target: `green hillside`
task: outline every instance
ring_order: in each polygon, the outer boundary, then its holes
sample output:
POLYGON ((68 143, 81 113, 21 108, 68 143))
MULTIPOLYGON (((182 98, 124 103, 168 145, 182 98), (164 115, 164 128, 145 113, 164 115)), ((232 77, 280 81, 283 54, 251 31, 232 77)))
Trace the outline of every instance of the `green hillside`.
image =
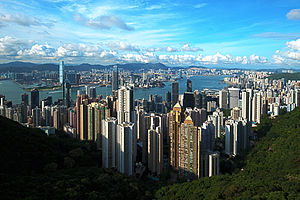
POLYGON ((269 79, 272 79, 277 80, 283 78, 287 81, 288 80, 300 80, 300 72, 296 72, 298 73, 279 73, 271 74, 273 75, 269 76, 269 79))
POLYGON ((231 175, 221 175, 209 178, 204 178, 189 183, 177 184, 164 187, 157 191, 156 196, 159 199, 238 199, 300 199, 300 107, 294 111, 284 115, 272 121, 266 118, 258 128, 258 133, 261 139, 244 158, 244 166, 239 170, 231 175))
POLYGON ((239 163, 240 168, 235 169, 232 175, 226 174, 208 178, 204 178, 191 182, 169 185, 164 187, 160 187, 168 181, 153 182, 146 179, 141 180, 123 175, 111 169, 99 168, 100 153, 95 150, 94 144, 71 139, 61 133, 54 136, 46 136, 41 130, 26 128, 6 118, 0 117, 0 192, 0 199, 22 199, 26 200, 39 199, 128 199, 256 199, 300 199, 300 107, 294 111, 272 120, 265 117, 257 129, 259 140, 252 149, 240 156, 239 163))
POLYGON ((99 168, 98 164, 101 159, 99 152, 97 152, 94 143, 84 142, 72 139, 61 133, 54 136, 48 136, 39 129, 34 129, 26 128, 15 122, 0 116, 0 199, 3 200, 9 199, 13 200, 20 199, 26 200, 39 199, 79 199, 142 199, 148 196, 144 194, 147 190, 143 188, 136 178, 125 176, 113 170, 99 168))

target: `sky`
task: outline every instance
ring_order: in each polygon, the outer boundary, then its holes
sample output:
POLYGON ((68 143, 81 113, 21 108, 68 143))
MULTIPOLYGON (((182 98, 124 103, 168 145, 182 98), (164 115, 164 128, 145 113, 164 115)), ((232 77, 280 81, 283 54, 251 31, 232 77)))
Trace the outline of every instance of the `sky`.
POLYGON ((146 63, 155 63, 159 62, 169 66, 207 65, 220 66, 235 66, 246 67, 253 66, 266 67, 270 66, 300 68, 300 0, 189 0, 115 0, 111 1, 73 0, 0 0, 0 63, 15 61, 23 61, 39 63, 57 63, 63 59, 66 64, 78 64, 82 63, 99 64, 111 64, 137 62, 146 63))

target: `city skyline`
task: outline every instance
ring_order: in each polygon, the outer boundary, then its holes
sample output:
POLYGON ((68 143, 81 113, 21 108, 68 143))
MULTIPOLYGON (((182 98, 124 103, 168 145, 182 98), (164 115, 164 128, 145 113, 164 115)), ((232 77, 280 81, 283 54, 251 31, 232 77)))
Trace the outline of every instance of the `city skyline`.
POLYGON ((1 1, 0 12, 0 62, 23 61, 46 63, 56 63, 60 60, 73 64, 79 64, 84 62, 102 64, 128 63, 132 62, 151 63, 160 62, 168 66, 202 65, 237 66, 248 68, 253 65, 257 68, 268 67, 300 67, 300 8, 296 1, 243 1, 239 2, 225 1, 167 1, 124 1, 120 0, 112 2, 108 1, 99 2, 86 0, 79 3, 71 0, 52 0, 23 2, 19 1, 1 1))

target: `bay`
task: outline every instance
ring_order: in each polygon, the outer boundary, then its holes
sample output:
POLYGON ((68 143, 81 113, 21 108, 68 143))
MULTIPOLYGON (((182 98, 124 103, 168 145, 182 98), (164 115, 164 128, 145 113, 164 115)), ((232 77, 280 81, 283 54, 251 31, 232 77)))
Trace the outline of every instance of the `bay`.
MULTIPOLYGON (((198 90, 200 91, 204 89, 221 89, 229 85, 223 82, 225 75, 220 76, 194 76, 189 78, 192 82, 193 90, 198 90)), ((30 92, 25 91, 17 84, 11 80, 4 80, 0 82, 0 93, 6 97, 6 100, 10 100, 13 104, 17 104, 21 103, 21 95, 25 93, 29 94, 29 102, 30 100, 30 92)), ((172 82, 166 82, 165 87, 161 88, 150 88, 146 89, 142 88, 134 88, 134 99, 144 99, 142 98, 148 99, 150 94, 154 95, 156 94, 164 98, 167 91, 171 92, 172 88, 172 82)), ((60 90, 48 91, 40 91, 40 100, 52 95, 53 102, 59 100, 57 99, 62 98, 62 93, 61 88, 60 90)), ((111 86, 103 87, 95 86, 96 88, 97 95, 102 94, 104 99, 107 96, 111 95, 111 86)), ((186 78, 182 78, 184 79, 178 80, 179 84, 179 94, 183 94, 186 90, 186 78)), ((71 96, 74 101, 76 100, 77 90, 86 90, 82 87, 80 88, 71 88, 71 96)))

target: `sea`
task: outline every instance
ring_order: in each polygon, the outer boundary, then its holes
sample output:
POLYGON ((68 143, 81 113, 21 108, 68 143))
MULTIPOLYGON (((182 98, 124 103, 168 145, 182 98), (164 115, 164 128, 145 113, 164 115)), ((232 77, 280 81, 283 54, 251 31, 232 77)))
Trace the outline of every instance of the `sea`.
MULTIPOLYGON (((204 89, 208 89, 210 90, 215 89, 217 90, 222 89, 228 86, 227 84, 223 82, 225 75, 217 75, 215 76, 193 76, 189 78, 192 82, 193 91, 198 90, 200 91, 204 89)), ((11 80, 2 80, 0 83, 0 94, 4 95, 6 100, 12 101, 13 104, 21 104, 21 94, 27 93, 29 97, 30 102, 30 92, 22 90, 22 87, 11 80)), ((150 94, 154 95, 156 94, 163 97, 165 100, 165 95, 167 91, 171 92, 172 88, 172 82, 165 82, 165 87, 161 88, 155 87, 157 88, 134 88, 133 95, 134 93, 134 99, 144 99, 142 98, 149 99, 150 94)), ((62 98, 62 89, 46 91, 40 91, 40 100, 49 97, 47 96, 52 96, 53 102, 57 101, 60 98, 62 98)), ((95 86, 97 95, 101 94, 104 98, 112 94, 111 87, 112 86, 104 87, 99 86, 95 86)), ((187 78, 182 78, 184 79, 178 80, 179 84, 179 94, 183 94, 186 90, 186 82, 187 78)), ((84 86, 79 88, 71 88, 71 96, 72 100, 76 101, 77 90, 85 90, 84 86)))

